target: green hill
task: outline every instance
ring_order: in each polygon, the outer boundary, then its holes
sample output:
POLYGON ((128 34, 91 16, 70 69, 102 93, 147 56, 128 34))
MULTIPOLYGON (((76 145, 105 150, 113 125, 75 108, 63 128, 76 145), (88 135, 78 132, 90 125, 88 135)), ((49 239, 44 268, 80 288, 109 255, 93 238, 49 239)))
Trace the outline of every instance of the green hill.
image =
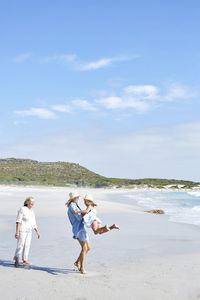
POLYGON ((181 185, 182 188, 191 188, 199 185, 199 183, 190 181, 163 179, 128 179, 108 178, 97 174, 83 167, 78 164, 65 162, 39 162, 35 160, 10 158, 6 159, 0 159, 0 184, 42 185, 63 186, 67 186, 74 185, 78 186, 101 187, 125 187, 144 186, 161 188, 165 186, 170 185, 175 188, 181 185))

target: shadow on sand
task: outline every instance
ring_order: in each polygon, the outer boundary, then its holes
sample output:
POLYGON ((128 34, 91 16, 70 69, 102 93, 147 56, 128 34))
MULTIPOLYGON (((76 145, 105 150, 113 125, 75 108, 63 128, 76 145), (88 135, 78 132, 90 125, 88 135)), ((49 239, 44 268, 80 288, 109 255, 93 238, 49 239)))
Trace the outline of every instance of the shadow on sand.
MULTIPOLYGON (((18 267, 17 268, 23 269, 34 270, 43 271, 48 273, 52 275, 65 274, 69 274, 74 273, 72 274, 79 273, 78 271, 71 269, 54 268, 48 267, 41 267, 32 265, 28 266, 24 266, 23 264, 18 267)), ((0 260, 0 266, 1 266, 9 268, 16 268, 14 265, 15 264, 11 261, 5 260, 0 260)))

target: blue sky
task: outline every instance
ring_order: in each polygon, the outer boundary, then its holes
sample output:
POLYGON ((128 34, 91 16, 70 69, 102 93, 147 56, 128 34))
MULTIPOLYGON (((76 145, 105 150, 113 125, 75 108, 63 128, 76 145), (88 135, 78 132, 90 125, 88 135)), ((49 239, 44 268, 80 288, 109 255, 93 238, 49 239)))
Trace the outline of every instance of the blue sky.
POLYGON ((146 1, 94 1, 9 1, 0 4, 1 41, 0 54, 0 79, 1 83, 0 94, 1 111, 0 126, 0 157, 9 157, 29 158, 45 161, 63 161, 76 162, 100 174, 111 177, 136 178, 144 178, 148 177, 184 179, 199 181, 200 155, 200 122, 199 118, 200 106, 200 41, 199 37, 200 23, 200 1, 161 1, 156 0, 146 1))

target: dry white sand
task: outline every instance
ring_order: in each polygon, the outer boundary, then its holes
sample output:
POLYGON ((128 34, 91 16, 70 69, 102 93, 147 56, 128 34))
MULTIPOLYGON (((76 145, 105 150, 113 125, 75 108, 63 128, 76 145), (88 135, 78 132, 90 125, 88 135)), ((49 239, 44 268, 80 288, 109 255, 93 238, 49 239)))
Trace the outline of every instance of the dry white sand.
POLYGON ((0 186, 0 291, 1 299, 14 300, 67 299, 85 300, 118 299, 154 300, 161 299, 200 299, 200 289, 199 285, 200 271, 200 227, 169 222, 165 215, 154 215, 143 213, 141 208, 129 204, 123 204, 124 196, 127 191, 115 190, 99 190, 78 189, 82 196, 87 192, 92 193, 97 200, 99 217, 106 223, 111 224, 116 221, 121 227, 120 231, 113 231, 101 236, 94 236, 91 230, 88 230, 92 249, 87 255, 86 264, 88 275, 83 275, 73 269, 73 264, 80 250, 78 242, 72 239, 71 227, 66 217, 66 212, 64 204, 70 190, 66 188, 44 188, 12 187, 0 186), (41 234, 40 241, 33 237, 30 256, 33 266, 29 268, 14 268, 12 260, 16 245, 16 241, 14 238, 16 213, 26 197, 32 195, 36 199, 35 210, 37 221, 41 234), (117 204, 113 199, 118 200, 117 204))

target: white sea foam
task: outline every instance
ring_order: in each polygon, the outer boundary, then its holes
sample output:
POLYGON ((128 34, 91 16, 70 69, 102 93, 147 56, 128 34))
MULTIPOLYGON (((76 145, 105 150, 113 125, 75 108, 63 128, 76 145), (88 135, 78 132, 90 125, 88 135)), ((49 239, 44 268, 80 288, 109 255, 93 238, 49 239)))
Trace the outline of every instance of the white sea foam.
POLYGON ((188 194, 198 197, 200 197, 200 191, 190 191, 192 192, 188 192, 188 194))
POLYGON ((165 214, 169 216, 169 220, 175 222, 183 223, 192 224, 200 226, 200 191, 184 192, 171 192, 149 191, 147 192, 140 192, 126 195, 130 200, 137 203, 137 204, 145 209, 161 209, 165 211, 165 214))
POLYGON ((198 211, 199 213, 200 209, 200 206, 195 206, 191 209, 194 211, 198 211))

